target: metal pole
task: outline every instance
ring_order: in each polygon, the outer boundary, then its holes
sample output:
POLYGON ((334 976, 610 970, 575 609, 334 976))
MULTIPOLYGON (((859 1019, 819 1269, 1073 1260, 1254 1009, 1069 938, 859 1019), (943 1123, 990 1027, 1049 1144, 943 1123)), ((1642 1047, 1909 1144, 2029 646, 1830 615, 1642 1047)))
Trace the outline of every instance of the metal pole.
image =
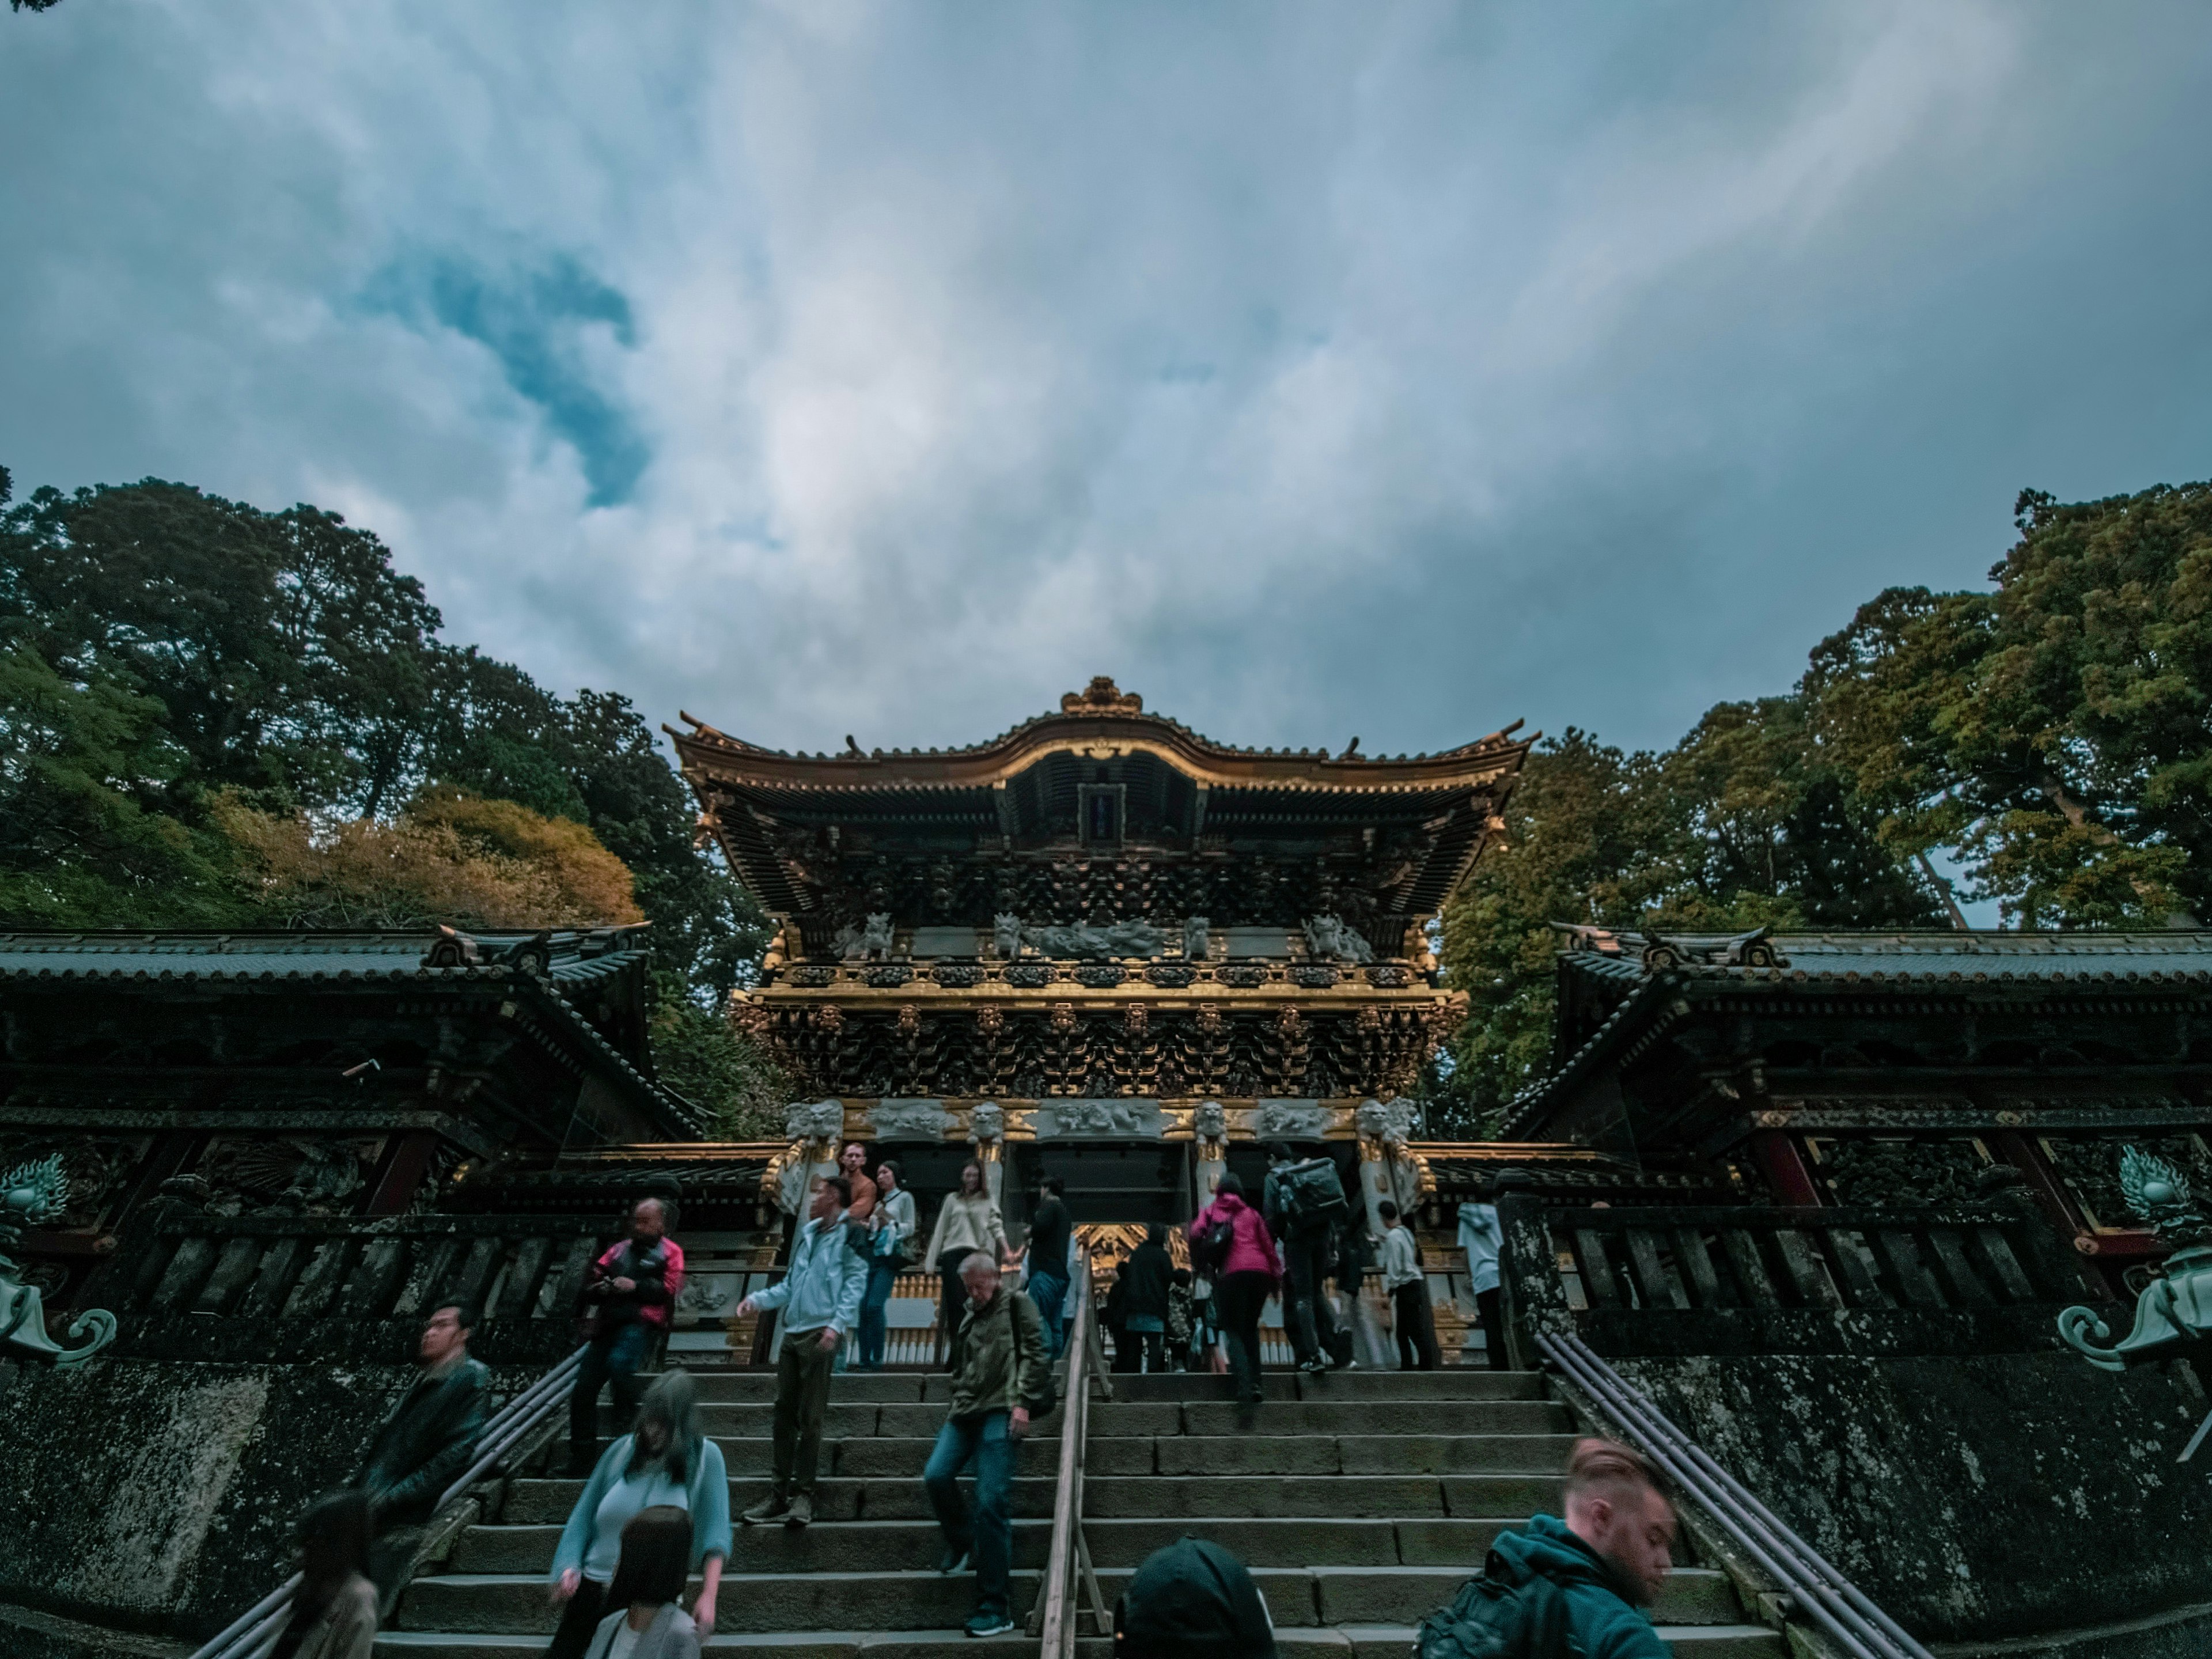
POLYGON ((296 1572, 192 1654, 190 1659, 216 1659, 273 1611, 282 1607, 288 1607, 291 1597, 303 1581, 303 1574, 296 1572))
POLYGON ((1649 1398, 1616 1374, 1576 1335, 1563 1340, 1589 1361, 1612 1375, 1621 1388, 1633 1396, 1648 1415, 1675 1438, 1714 1480, 1724 1487, 1758 1517, 1813 1571, 1915 1659, 1933 1659, 1928 1650, 1862 1592, 1848 1578, 1808 1545, 1732 1474, 1662 1413, 1649 1398))
POLYGON ((1741 1548, 1792 1595, 1811 1617, 1856 1659, 1908 1659, 1846 1607, 1838 1605, 1826 1586, 1809 1580, 1801 1567, 1777 1558, 1790 1554, 1770 1533, 1762 1543, 1742 1510, 1692 1463, 1679 1456, 1666 1436, 1657 1433, 1620 1390, 1610 1385, 1597 1367, 1610 1370, 1594 1355, 1577 1355, 1548 1334, 1537 1337, 1537 1346, 1608 1410, 1677 1483, 1711 1510, 1741 1548))

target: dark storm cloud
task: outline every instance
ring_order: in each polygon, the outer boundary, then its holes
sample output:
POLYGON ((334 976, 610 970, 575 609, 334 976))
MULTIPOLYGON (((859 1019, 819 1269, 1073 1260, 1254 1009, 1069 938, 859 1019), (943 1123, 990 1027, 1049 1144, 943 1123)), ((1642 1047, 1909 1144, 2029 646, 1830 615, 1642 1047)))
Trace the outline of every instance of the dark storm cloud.
POLYGON ((2212 17, 2198 8, 1917 3, 1714 8, 710 6, 69 3, 0 21, 2 459, 23 486, 163 473, 274 505, 307 497, 378 528, 429 585, 453 628, 562 687, 592 682, 793 747, 959 743, 1001 728, 1102 671, 1215 736, 1258 744, 1437 748, 1521 717, 1641 743, 1671 741, 1709 702, 1785 686, 1814 641, 1887 582, 1974 583, 2005 546, 2019 487, 2089 496, 2209 475, 2212 17))

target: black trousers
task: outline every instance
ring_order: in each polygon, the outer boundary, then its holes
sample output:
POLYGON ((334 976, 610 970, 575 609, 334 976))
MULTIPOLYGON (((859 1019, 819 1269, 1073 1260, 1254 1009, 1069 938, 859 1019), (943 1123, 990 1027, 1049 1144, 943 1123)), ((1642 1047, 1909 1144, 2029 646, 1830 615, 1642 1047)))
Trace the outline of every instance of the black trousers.
POLYGON ((1509 1363, 1502 1312, 1502 1297, 1498 1288, 1475 1293, 1478 1318, 1484 1336, 1486 1363, 1489 1369, 1505 1370, 1509 1363))
POLYGON ((628 1432, 650 1380, 640 1371, 652 1343, 653 1328, 635 1320, 601 1332, 590 1342, 580 1361, 570 1402, 569 1445, 572 1467, 596 1460, 598 1447, 598 1400, 602 1388, 611 1384, 616 1412, 615 1436, 628 1432))
POLYGON ((1273 1285, 1269 1275, 1262 1272, 1249 1271, 1228 1274, 1217 1282, 1212 1299, 1228 1352, 1231 1375, 1239 1400, 1256 1403, 1263 1397, 1261 1376, 1259 1325, 1261 1311, 1273 1285))
POLYGON ((605 1604, 609 1587, 587 1577, 582 1578, 574 1596, 565 1604, 556 1632, 546 1653, 546 1659, 583 1659, 598 1625, 610 1609, 605 1604))
POLYGON ((1392 1290, 1394 1331, 1401 1370, 1437 1370, 1439 1357, 1425 1280, 1416 1280, 1392 1290))
POLYGON ((960 1273, 960 1264, 972 1252, 964 1249, 944 1251, 936 1262, 941 1280, 941 1304, 940 1325, 945 1342, 945 1370, 952 1370, 958 1369, 955 1349, 959 1328, 967 1308, 967 1291, 960 1273))
POLYGON ((1298 1362, 1332 1359, 1336 1344, 1336 1322, 1322 1288, 1333 1266, 1332 1238, 1327 1228, 1318 1228, 1282 1242, 1286 1273, 1285 1293, 1288 1329, 1298 1362))

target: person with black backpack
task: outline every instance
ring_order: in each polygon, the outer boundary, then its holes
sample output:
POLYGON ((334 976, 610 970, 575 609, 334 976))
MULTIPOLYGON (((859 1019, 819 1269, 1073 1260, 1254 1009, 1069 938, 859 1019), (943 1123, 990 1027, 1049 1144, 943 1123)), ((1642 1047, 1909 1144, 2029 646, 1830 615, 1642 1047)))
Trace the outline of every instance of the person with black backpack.
POLYGON ((1261 1314, 1267 1299, 1279 1289, 1283 1279, 1275 1243, 1263 1216, 1244 1203, 1241 1180, 1225 1173, 1218 1182, 1214 1200, 1191 1223, 1188 1232, 1194 1270, 1211 1279, 1212 1316, 1224 1339, 1238 1401, 1250 1411, 1263 1399, 1258 1330, 1261 1314))
POLYGON ((1340 1334, 1332 1308, 1321 1288, 1333 1270, 1335 1235, 1349 1216, 1349 1206, 1335 1163, 1326 1156, 1298 1159, 1285 1144, 1270 1145, 1262 1208, 1265 1218, 1281 1244, 1287 1285, 1285 1321, 1301 1370, 1313 1374, 1351 1363, 1349 1332, 1340 1334))
POLYGON ((1275 1659, 1278 1651, 1269 1612, 1249 1571, 1236 1556, 1212 1541, 1188 1534, 1147 1556, 1115 1604, 1113 1636, 1115 1659, 1275 1659))
POLYGON ((1570 1456, 1564 1505, 1565 1520, 1539 1513, 1522 1531, 1504 1531, 1493 1542, 1482 1575, 1463 1586, 1453 1601, 1423 1621, 1416 1634, 1413 1659, 1667 1659, 1668 1650, 1642 1611, 1660 1595, 1671 1566, 1676 1519, 1652 1463, 1631 1448, 1601 1438, 1578 1440, 1570 1456))

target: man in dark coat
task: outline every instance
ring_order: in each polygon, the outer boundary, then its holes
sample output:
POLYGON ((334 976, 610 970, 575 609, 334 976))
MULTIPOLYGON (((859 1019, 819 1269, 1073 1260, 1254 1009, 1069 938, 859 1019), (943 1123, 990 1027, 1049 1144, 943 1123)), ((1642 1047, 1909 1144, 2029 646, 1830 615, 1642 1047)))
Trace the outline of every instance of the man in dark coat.
POLYGON ((1115 1369, 1133 1370, 1139 1342, 1146 1370, 1157 1373, 1164 1369, 1164 1346, 1174 1268, 1165 1246, 1166 1229, 1156 1223, 1147 1228, 1146 1237, 1122 1265, 1117 1276, 1116 1289, 1125 1287, 1122 1339, 1130 1351, 1130 1362, 1125 1368, 1117 1358, 1115 1369))
POLYGON ((433 1309, 420 1340, 422 1373, 376 1433, 350 1484, 368 1498, 372 1531, 371 1575, 378 1590, 380 1617, 387 1616, 442 1493, 469 1466, 489 1409, 489 1382, 486 1368, 466 1353, 473 1316, 459 1304, 447 1303, 433 1309))

